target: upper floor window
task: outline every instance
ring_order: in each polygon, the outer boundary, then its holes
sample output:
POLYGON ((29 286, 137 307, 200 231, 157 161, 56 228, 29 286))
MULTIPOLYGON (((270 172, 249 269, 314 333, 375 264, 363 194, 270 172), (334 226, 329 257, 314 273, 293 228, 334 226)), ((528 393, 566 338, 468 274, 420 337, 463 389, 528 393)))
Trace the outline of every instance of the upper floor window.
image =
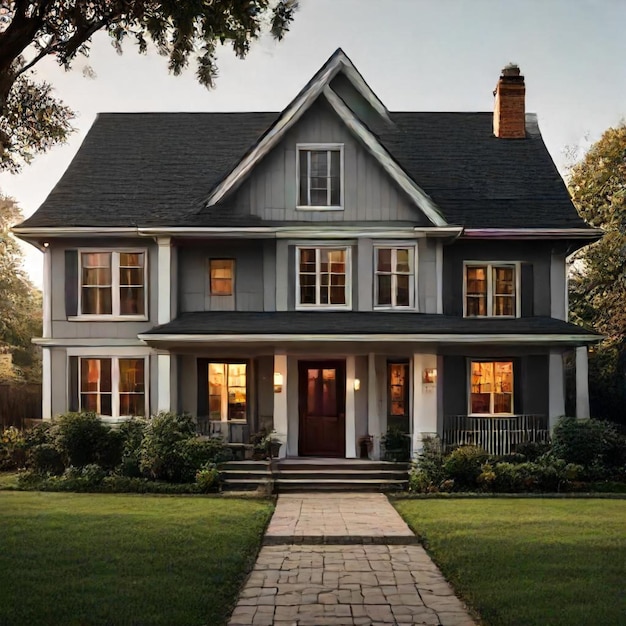
POLYGON ((79 312, 83 315, 135 316, 144 317, 146 308, 146 274, 145 251, 90 251, 80 253, 80 295, 79 312))
POLYGON ((375 252, 375 306, 389 308, 411 308, 415 306, 415 247, 376 247, 375 252))
POLYGON ((232 296, 234 293, 234 268, 235 262, 231 259, 210 259, 209 263, 210 269, 210 293, 214 296, 232 296))
POLYGON ((470 372, 470 387, 469 410, 472 415, 509 415, 513 413, 513 363, 509 361, 488 362, 482 361, 471 361, 470 372))
POLYGON ((516 263, 481 264, 465 263, 465 317, 490 317, 494 316, 513 317, 518 316, 519 269, 516 263))
POLYGON ((145 372, 145 358, 121 358, 117 357, 97 358, 80 358, 79 376, 80 409, 84 411, 92 411, 100 415, 114 418, 146 415, 145 372))
POLYGON ((303 308, 316 306, 330 308, 348 308, 350 304, 349 248, 333 248, 329 247, 317 248, 307 248, 303 247, 297 249, 297 306, 303 308))
POLYGON ((298 144, 297 149, 298 191, 297 207, 302 208, 329 209, 341 209, 343 202, 342 194, 343 180, 343 146, 339 144, 298 144))

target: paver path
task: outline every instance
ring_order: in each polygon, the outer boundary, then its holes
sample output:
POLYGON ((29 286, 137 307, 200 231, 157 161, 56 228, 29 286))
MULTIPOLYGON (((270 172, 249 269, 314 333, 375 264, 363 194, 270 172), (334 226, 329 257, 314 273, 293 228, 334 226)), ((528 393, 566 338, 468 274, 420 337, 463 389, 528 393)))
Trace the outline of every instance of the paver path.
POLYGON ((415 537, 383 494, 342 494, 281 495, 265 538, 265 543, 231 617, 229 626, 263 626, 390 625, 474 626, 474 622, 423 548, 415 543, 415 537))

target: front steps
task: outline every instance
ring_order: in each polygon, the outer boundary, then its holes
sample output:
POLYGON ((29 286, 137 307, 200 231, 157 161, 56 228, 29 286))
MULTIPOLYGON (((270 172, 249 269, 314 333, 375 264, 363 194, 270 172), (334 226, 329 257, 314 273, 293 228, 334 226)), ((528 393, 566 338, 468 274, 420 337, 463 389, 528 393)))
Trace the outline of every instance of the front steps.
POLYGON ((325 491, 360 491, 373 492, 403 490, 408 486, 408 463, 397 463, 352 459, 297 458, 268 461, 241 461, 225 463, 220 466, 224 490, 247 490, 260 489, 270 493, 325 491))

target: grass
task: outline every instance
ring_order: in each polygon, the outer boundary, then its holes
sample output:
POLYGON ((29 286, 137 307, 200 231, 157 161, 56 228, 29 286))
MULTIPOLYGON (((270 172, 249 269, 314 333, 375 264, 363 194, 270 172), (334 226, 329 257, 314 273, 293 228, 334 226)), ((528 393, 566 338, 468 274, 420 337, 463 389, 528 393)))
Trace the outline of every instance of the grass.
POLYGON ((397 500, 394 505, 416 533, 424 540, 431 555, 458 592, 489 626, 587 626, 617 626, 624 623, 626 600, 623 589, 626 572, 626 501, 584 499, 552 500, 538 499, 397 500))
POLYGON ((73 494, 0 491, 0 624, 9 626, 62 624, 66 626, 125 625, 219 625, 225 622, 234 604, 241 584, 256 556, 262 534, 273 508, 268 501, 176 496, 73 494))

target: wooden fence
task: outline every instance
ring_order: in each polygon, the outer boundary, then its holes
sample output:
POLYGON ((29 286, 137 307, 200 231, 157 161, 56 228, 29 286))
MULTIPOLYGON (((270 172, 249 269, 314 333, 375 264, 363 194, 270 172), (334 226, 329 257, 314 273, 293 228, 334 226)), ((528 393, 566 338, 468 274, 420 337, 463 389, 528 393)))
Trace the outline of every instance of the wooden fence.
POLYGON ((0 429, 11 426, 22 428, 30 426, 34 420, 41 420, 41 411, 42 393, 40 384, 25 383, 21 384, 13 383, 0 383, 0 429))
POLYGON ((521 443, 533 442, 538 443, 547 443, 550 435, 548 417, 543 415, 520 415, 509 417, 470 417, 462 415, 444 416, 443 444, 447 448, 460 445, 477 445, 493 455, 505 455, 515 451, 516 446, 521 443))

